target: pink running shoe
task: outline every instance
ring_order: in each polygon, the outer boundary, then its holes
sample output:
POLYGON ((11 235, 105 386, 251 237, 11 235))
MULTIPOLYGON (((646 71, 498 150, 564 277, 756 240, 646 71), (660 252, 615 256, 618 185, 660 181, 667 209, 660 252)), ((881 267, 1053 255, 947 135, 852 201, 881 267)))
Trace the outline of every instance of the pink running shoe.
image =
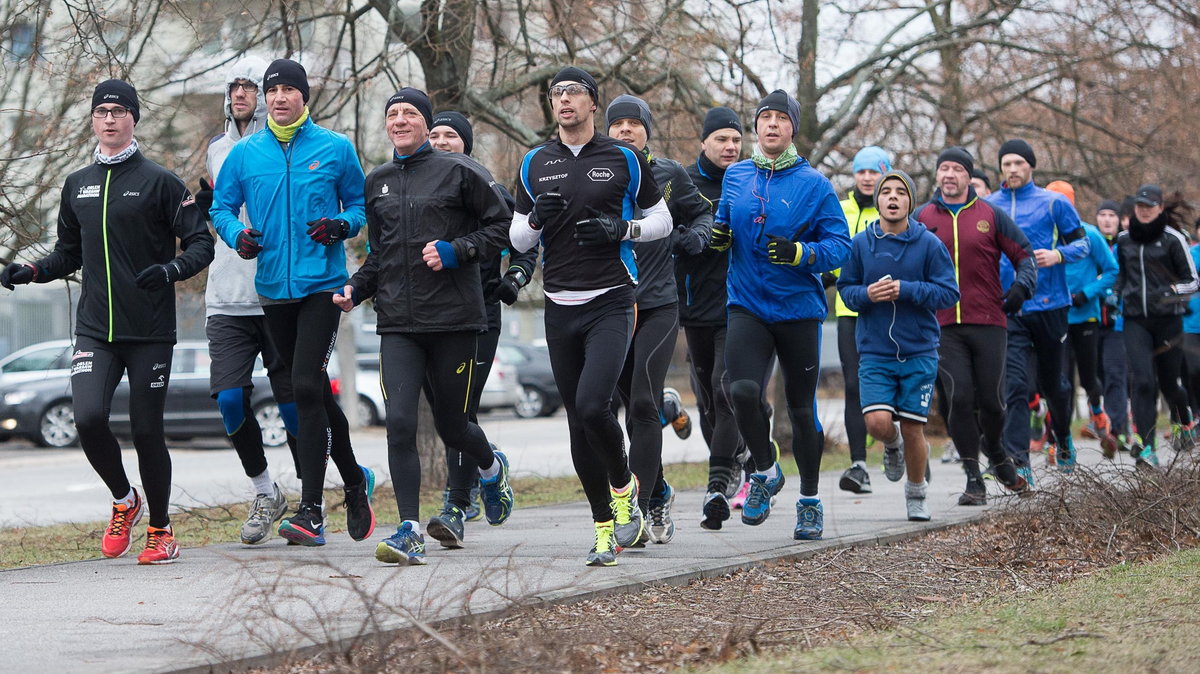
POLYGON ((746 501, 749 491, 749 481, 742 482, 741 486, 730 502, 731 507, 735 509, 741 509, 746 501))

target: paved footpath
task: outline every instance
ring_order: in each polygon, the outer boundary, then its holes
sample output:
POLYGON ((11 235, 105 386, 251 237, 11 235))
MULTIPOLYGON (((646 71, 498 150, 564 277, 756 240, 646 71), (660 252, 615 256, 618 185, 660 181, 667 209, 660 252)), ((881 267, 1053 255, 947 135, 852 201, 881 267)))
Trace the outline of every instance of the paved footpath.
MULTIPOLYGON (((380 564, 373 559, 374 545, 389 533, 395 513, 380 513, 381 524, 368 542, 353 543, 344 532, 328 534, 329 544, 319 549, 288 547, 277 536, 258 548, 229 544, 185 550, 177 564, 139 568, 132 554, 122 559, 68 563, 0 572, 0 624, 4 625, 3 671, 207 671, 212 664, 250 659, 266 664, 275 653, 467 614, 501 610, 519 601, 564 600, 612 592, 648 583, 677 582, 720 574, 776 558, 800 556, 831 547, 895 539, 980 516, 984 509, 956 506, 963 481, 960 466, 934 463, 930 493, 933 522, 912 524, 905 519, 902 484, 887 482, 878 467, 871 468, 876 493, 860 496, 838 491, 836 473, 822 474, 826 538, 818 543, 792 541, 797 480, 789 479, 769 520, 758 528, 741 525, 737 513, 720 533, 699 529, 701 491, 679 492, 674 509, 678 532, 672 543, 622 552, 616 568, 586 568, 582 561, 592 542, 588 508, 582 503, 517 510, 503 528, 469 523, 465 550, 443 551, 432 541, 426 567, 400 567, 380 564)), ((1098 448, 1080 443, 1084 452, 1098 459, 1098 448)))

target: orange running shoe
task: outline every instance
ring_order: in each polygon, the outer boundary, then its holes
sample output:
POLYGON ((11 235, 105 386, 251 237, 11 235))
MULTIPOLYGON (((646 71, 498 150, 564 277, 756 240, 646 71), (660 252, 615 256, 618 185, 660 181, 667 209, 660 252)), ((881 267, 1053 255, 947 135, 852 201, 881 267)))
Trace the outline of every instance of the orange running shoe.
POLYGON ((171 563, 179 557, 180 551, 170 527, 164 528, 148 527, 146 545, 144 550, 138 556, 138 565, 164 564, 171 563))
POLYGON ((102 539, 102 553, 105 558, 117 558, 123 556, 130 550, 132 543, 132 531, 143 516, 145 511, 145 504, 137 490, 133 488, 134 500, 133 505, 128 506, 122 503, 114 503, 112 507, 112 514, 109 525, 106 529, 102 539))

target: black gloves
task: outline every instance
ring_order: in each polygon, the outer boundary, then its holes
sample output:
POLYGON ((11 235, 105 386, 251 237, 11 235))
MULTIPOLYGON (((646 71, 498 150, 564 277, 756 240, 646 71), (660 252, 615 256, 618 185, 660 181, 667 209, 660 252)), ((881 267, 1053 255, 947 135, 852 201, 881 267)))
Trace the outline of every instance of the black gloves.
POLYGON ((30 264, 10 263, 0 273, 0 285, 9 290, 14 290, 14 285, 27 284, 33 282, 37 276, 37 270, 35 266, 30 264))
POLYGON ((314 241, 325 246, 331 246, 345 239, 349 232, 349 224, 342 220, 325 218, 308 222, 307 235, 314 241))
POLYGON ((670 236, 672 248, 673 252, 678 255, 696 255, 703 251, 705 247, 702 235, 694 230, 680 225, 675 228, 670 236))
POLYGON ((784 264, 792 266, 796 266, 800 264, 803 253, 803 245, 775 235, 770 235, 767 248, 769 261, 775 264, 784 264))
POLYGON ((1076 292, 1071 295, 1071 301, 1073 307, 1081 307, 1087 303, 1088 299, 1086 295, 1082 292, 1076 292))
POLYGON ((629 222, 601 213, 593 208, 589 207, 592 217, 588 219, 576 222, 574 238, 579 245, 601 245, 619 242, 625 235, 629 228, 629 222))
POLYGON ((210 210, 213 203, 213 188, 206 178, 200 178, 200 189, 195 193, 194 198, 197 207, 201 210, 202 214, 207 220, 211 221, 210 210))
POLYGON ((1025 301, 1029 299, 1030 295, 1029 291, 1022 285, 1014 283, 1003 297, 1002 310, 1007 314, 1014 314, 1020 311, 1025 301))
POLYGON ((488 294, 487 302, 492 303, 499 301, 509 306, 513 305, 517 300, 519 290, 529 282, 529 277, 523 268, 519 266, 510 266, 500 280, 499 284, 488 294))
POLYGON ((709 248, 719 251, 725 251, 729 249, 732 243, 732 235, 731 231, 727 225, 716 225, 712 231, 712 237, 709 244, 709 248))
POLYGON ((530 224, 533 229, 539 229, 561 215, 567 209, 567 203, 564 197, 558 192, 552 191, 539 194, 536 198, 529 219, 530 224))
POLYGON ((262 236, 262 232, 252 228, 246 228, 239 233, 236 240, 235 250, 239 256, 245 259, 254 259, 264 247, 258 242, 258 238, 262 236))
POLYGON ((822 285, 823 289, 827 289, 832 286, 836 285, 838 278, 836 275, 831 272, 822 272, 821 277, 822 285))
POLYGON ((178 281, 181 276, 180 268, 173 262, 165 264, 151 265, 138 274, 135 280, 138 287, 144 290, 151 291, 159 290, 178 281))

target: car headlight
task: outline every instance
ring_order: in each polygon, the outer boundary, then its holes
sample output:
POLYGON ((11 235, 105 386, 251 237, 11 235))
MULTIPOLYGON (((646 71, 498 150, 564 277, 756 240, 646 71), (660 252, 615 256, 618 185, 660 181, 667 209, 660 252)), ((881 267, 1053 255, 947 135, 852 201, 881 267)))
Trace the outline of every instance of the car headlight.
POLYGON ((6 405, 12 406, 16 406, 24 404, 35 398, 37 394, 33 391, 13 391, 15 392, 4 393, 3 400, 6 405))

